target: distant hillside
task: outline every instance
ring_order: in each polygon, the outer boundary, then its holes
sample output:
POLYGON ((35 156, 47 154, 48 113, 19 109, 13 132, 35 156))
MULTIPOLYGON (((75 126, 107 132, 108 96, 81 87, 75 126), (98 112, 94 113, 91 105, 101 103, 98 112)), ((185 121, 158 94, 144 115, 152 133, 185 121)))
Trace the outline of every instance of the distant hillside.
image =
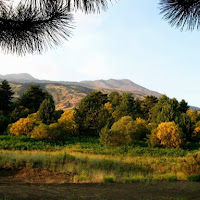
POLYGON ((157 92, 153 91, 152 91, 141 86, 127 79, 118 80, 114 79, 108 79, 110 80, 105 80, 87 81, 83 81, 79 83, 84 86, 88 86, 93 88, 97 88, 114 89, 119 90, 126 91, 143 95, 153 95, 159 97, 161 94, 157 92))
POLYGON ((19 74, 14 74, 0 75, 0 79, 6 79, 7 81, 18 82, 23 83, 32 82, 36 82, 39 80, 33 77, 29 74, 27 73, 21 73, 19 74))
MULTIPOLYGON (((51 83, 49 84, 43 83, 38 85, 40 85, 42 89, 47 91, 53 96, 57 110, 61 109, 65 110, 67 109, 76 107, 84 96, 88 95, 90 92, 95 91, 102 91, 103 93, 107 93, 107 94, 113 91, 117 91, 122 94, 122 93, 127 91, 125 91, 112 89, 92 88, 75 85, 66 85, 55 83, 56 84, 51 83)), ((29 87, 30 83, 10 83, 12 88, 15 93, 14 95, 15 99, 19 98, 29 87)), ((145 96, 137 93, 133 93, 133 96, 141 99, 145 96)))
POLYGON ((40 80, 35 78, 29 74, 25 73, 20 74, 14 74, 0 75, 0 79, 5 79, 9 81, 15 93, 14 97, 19 98, 28 88, 30 84, 40 84, 42 88, 50 93, 53 97, 56 105, 56 109, 66 109, 74 107, 78 105, 82 98, 88 94, 93 91, 101 91, 105 93, 109 93, 112 91, 117 91, 120 93, 129 92, 133 93, 134 97, 142 98, 147 95, 153 95, 158 97, 162 94, 152 91, 141 86, 127 79, 118 80, 114 79, 105 80, 87 81, 76 82, 60 81, 40 80))

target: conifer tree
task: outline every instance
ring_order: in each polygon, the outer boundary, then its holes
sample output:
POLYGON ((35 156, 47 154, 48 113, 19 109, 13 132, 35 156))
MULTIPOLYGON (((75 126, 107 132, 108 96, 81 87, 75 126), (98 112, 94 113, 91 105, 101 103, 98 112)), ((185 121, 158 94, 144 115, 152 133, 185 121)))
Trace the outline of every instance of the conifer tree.
POLYGON ((12 103, 11 99, 12 100, 14 92, 12 90, 10 85, 7 80, 3 80, 0 86, 0 112, 4 114, 9 113, 10 109, 11 110, 12 103))
POLYGON ((39 118, 43 123, 48 125, 54 122, 55 108, 55 107, 54 103, 53 98, 48 98, 44 100, 40 106, 39 110, 38 111, 38 116, 39 118))

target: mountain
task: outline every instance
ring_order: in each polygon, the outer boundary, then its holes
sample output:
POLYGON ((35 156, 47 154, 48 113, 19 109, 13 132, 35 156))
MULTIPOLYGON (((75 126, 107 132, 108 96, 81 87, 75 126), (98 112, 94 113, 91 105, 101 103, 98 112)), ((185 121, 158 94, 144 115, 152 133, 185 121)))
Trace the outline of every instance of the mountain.
POLYGON ((19 74, 14 74, 0 75, 0 79, 6 79, 7 81, 18 82, 23 83, 32 82, 36 82, 39 80, 35 78, 34 77, 27 73, 21 73, 19 74))
POLYGON ((153 95, 159 97, 161 94, 157 92, 153 91, 152 91, 141 86, 127 79, 118 80, 114 79, 108 79, 110 80, 105 80, 87 81, 82 81, 79 83, 83 86, 86 86, 94 88, 110 89, 119 90, 135 93, 137 93, 143 95, 153 95))
POLYGON ((14 95, 15 99, 19 98, 29 87, 30 84, 40 84, 41 88, 49 92, 53 97, 55 101, 56 109, 60 109, 67 110, 65 109, 76 107, 84 96, 88 95, 91 91, 101 91, 108 94, 113 91, 118 91, 119 93, 132 92, 133 96, 141 99, 148 95, 153 95, 159 97, 161 94, 143 87, 127 79, 118 80, 114 79, 104 80, 86 81, 76 82, 60 81, 40 80, 35 78, 29 74, 25 73, 20 74, 14 74, 0 75, 0 79, 7 79, 10 83, 12 88, 15 93, 14 95))

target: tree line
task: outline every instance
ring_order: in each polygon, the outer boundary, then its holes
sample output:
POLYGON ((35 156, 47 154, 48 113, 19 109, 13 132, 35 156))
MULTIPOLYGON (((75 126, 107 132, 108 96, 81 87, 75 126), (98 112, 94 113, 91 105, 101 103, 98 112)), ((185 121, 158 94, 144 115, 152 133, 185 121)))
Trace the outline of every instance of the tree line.
POLYGON ((186 147, 190 143, 198 143, 200 140, 200 115, 197 110, 190 110, 188 104, 185 100, 179 102, 176 98, 171 99, 164 94, 158 98, 150 95, 146 96, 142 99, 134 98, 132 93, 121 93, 114 91, 108 94, 104 94, 100 91, 91 93, 82 99, 77 108, 64 111, 55 109, 53 97, 47 92, 42 90, 39 85, 30 85, 29 89, 18 99, 13 102, 13 92, 8 82, 5 79, 0 85, 0 134, 24 135, 28 137, 42 139, 65 140, 66 136, 89 136, 98 137, 103 146, 114 146, 129 145, 134 146, 139 143, 144 142, 151 146, 161 146, 169 148, 177 148, 186 147))

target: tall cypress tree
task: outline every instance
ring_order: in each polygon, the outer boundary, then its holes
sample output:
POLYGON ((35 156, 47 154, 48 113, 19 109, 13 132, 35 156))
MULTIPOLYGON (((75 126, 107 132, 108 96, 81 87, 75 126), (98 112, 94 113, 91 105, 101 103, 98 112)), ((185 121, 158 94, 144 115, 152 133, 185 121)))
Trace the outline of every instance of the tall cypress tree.
POLYGON ((10 85, 7 80, 3 80, 0 86, 0 112, 4 114, 6 114, 10 112, 11 111, 12 101, 11 101, 13 97, 14 92, 12 90, 10 85))
POLYGON ((40 106, 39 110, 38 111, 38 116, 39 118, 43 123, 48 125, 54 122, 55 112, 55 107, 54 102, 52 97, 45 99, 40 106))

